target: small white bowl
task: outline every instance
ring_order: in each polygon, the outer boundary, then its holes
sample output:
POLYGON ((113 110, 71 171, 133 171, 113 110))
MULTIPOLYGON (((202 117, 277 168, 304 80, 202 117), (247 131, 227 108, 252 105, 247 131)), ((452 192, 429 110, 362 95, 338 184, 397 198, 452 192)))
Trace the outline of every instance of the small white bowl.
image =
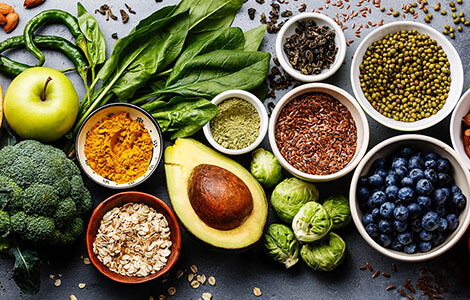
POLYGON ((349 199, 352 217, 356 227, 361 235, 369 245, 382 254, 394 259, 407 262, 418 262, 428 260, 436 257, 444 253, 455 245, 464 234, 470 222, 470 191, 469 187, 470 181, 470 174, 463 161, 451 147, 444 143, 434 138, 423 135, 411 134, 394 136, 386 140, 377 145, 368 152, 356 169, 351 182, 349 199), (379 158, 386 158, 401 146, 408 144, 416 150, 422 150, 428 152, 432 151, 449 160, 452 166, 454 180, 468 200, 465 209, 459 214, 459 226, 452 234, 448 236, 445 242, 437 247, 434 247, 430 252, 409 254, 383 247, 376 242, 368 235, 362 222, 363 213, 360 208, 356 196, 357 184, 359 177, 368 173, 374 161, 379 158))
POLYGON ((346 54, 346 42, 344 34, 339 25, 330 18, 322 14, 316 13, 305 13, 298 14, 285 23, 277 35, 276 44, 276 55, 283 69, 291 76, 297 80, 304 82, 315 82, 324 80, 333 75, 342 65, 346 54), (297 22, 301 21, 310 20, 310 18, 314 20, 317 26, 321 26, 325 25, 335 31, 335 43, 338 50, 333 64, 327 69, 322 70, 321 74, 311 75, 306 75, 293 68, 288 59, 283 49, 286 39, 294 34, 297 27, 297 22))
POLYGON ((137 106, 126 103, 113 103, 101 107, 88 116, 82 124, 76 139, 75 145, 75 149, 78 162, 85 174, 91 179, 98 184, 113 189, 125 189, 134 187, 140 184, 150 177, 157 168, 163 155, 163 137, 160 127, 153 117, 149 113, 137 106), (148 169, 144 175, 131 182, 120 184, 99 175, 88 165, 84 151, 86 138, 87 134, 91 129, 94 126, 104 118, 119 112, 127 112, 132 119, 143 123, 150 134, 153 146, 153 152, 148 169))
POLYGON ((367 118, 365 114, 355 99, 347 92, 333 85, 321 83, 311 83, 302 85, 292 90, 280 99, 273 111, 270 119, 268 132, 270 145, 274 154, 282 166, 293 175, 301 179, 312 182, 323 182, 335 180, 344 176, 353 170, 361 160, 367 151, 370 133, 367 118), (335 173, 324 175, 312 175, 298 170, 289 164, 279 151, 275 138, 275 127, 281 110, 292 100, 304 94, 313 92, 319 92, 327 94, 338 100, 341 103, 349 110, 355 122, 357 131, 357 146, 355 154, 349 163, 341 170, 335 173))
POLYGON ((453 111, 450 123, 450 135, 453 148, 462 159, 466 165, 467 169, 470 169, 470 159, 466 153, 464 148, 463 139, 464 130, 462 121, 463 117, 470 113, 470 90, 469 90, 463 94, 454 110, 453 111))
POLYGON ((214 148, 220 152, 230 155, 239 155, 251 152, 262 142, 266 134, 268 127, 268 121, 269 119, 265 108, 261 101, 254 95, 246 91, 240 90, 230 90, 217 95, 211 102, 216 105, 217 105, 225 100, 233 98, 239 98, 244 100, 248 102, 253 105, 256 109, 260 117, 260 126, 259 135, 257 139, 249 146, 245 148, 237 150, 229 149, 223 147, 215 141, 212 135, 209 122, 203 127, 203 131, 205 136, 208 141, 214 148))
POLYGON ((450 114, 461 94, 464 81, 464 76, 462 64, 458 53, 446 37, 436 30, 429 26, 420 23, 405 21, 400 21, 385 25, 376 29, 366 36, 358 47, 354 55, 351 66, 351 83, 356 98, 368 115, 381 124, 390 128, 401 131, 416 131, 425 129, 433 126, 441 121, 450 114), (436 40, 437 44, 440 45, 446 54, 450 64, 451 78, 451 87, 444 107, 435 114, 430 117, 413 122, 404 122, 395 120, 382 115, 375 109, 365 97, 361 88, 359 76, 360 72, 359 68, 362 63, 364 54, 372 43, 381 39, 388 35, 403 30, 414 30, 427 35, 432 39, 436 40))

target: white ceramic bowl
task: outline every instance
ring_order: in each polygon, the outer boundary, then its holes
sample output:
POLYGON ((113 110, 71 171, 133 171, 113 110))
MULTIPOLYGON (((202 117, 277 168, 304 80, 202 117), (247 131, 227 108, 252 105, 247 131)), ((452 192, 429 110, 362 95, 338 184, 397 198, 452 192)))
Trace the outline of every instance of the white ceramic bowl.
POLYGON ((415 22, 403 21, 391 23, 378 28, 371 32, 359 45, 354 55, 351 66, 351 83, 356 98, 368 115, 378 122, 387 127, 401 131, 416 131, 428 128, 438 123, 450 114, 462 92, 464 76, 462 64, 458 53, 446 37, 436 30, 429 26, 415 22), (361 89, 359 76, 360 72, 359 68, 363 60, 363 57, 369 46, 374 42, 381 39, 387 35, 401 30, 414 30, 427 35, 431 38, 437 41, 447 55, 450 64, 451 78, 451 85, 449 95, 444 106, 436 115, 414 122, 401 122, 384 116, 374 109, 370 103, 365 97, 361 89))
POLYGON ((334 74, 342 65, 346 54, 346 42, 344 34, 339 25, 330 18, 322 14, 314 13, 309 13, 301 13, 296 15, 287 21, 278 33, 276 41, 276 54, 280 64, 287 73, 298 81, 307 82, 315 82, 324 80, 334 74), (318 26, 326 25, 330 28, 335 31, 335 43, 338 50, 333 64, 327 69, 322 70, 321 74, 311 75, 305 75, 292 67, 283 49, 286 39, 294 34, 297 27, 297 22, 313 19, 318 26))
POLYGON ((464 149, 463 139, 463 135, 464 131, 462 125, 462 120, 464 116, 470 113, 470 90, 468 90, 460 99, 452 114, 450 125, 450 135, 452 143, 454 149, 463 160, 467 168, 470 169, 470 159, 467 155, 464 149))
POLYGON ((82 124, 76 139, 75 148, 77 159, 82 169, 86 175, 96 183, 109 188, 116 189, 125 189, 135 187, 150 177, 157 168, 163 155, 163 139, 160 127, 153 117, 144 110, 137 106, 126 103, 113 103, 101 107, 88 116, 82 124), (112 114, 118 113, 120 112, 127 112, 132 119, 143 123, 145 127, 148 131, 151 137, 153 145, 153 152, 148 169, 144 175, 131 182, 122 184, 117 183, 101 176, 91 169, 87 162, 84 151, 86 136, 93 126, 94 126, 104 118, 112 114))
POLYGON ((298 87, 292 90, 280 99, 272 113, 269 124, 269 128, 268 132, 270 145, 274 154, 282 166, 293 175, 304 180, 314 182, 323 182, 335 180, 347 174, 355 168, 367 151, 369 140, 369 127, 366 115, 353 97, 345 91, 333 85, 321 83, 310 83, 298 87), (357 146, 356 151, 351 161, 341 171, 327 175, 313 175, 298 170, 289 164, 279 151, 275 138, 275 127, 280 113, 287 103, 301 95, 313 92, 321 92, 329 95, 341 102, 350 112, 355 122, 357 130, 357 146))
POLYGON ((205 136, 208 141, 214 148, 220 152, 230 155, 239 155, 247 153, 253 151, 263 140, 266 134, 268 127, 268 121, 269 119, 265 108, 261 101, 254 95, 246 91, 240 90, 230 90, 220 94, 214 98, 211 102, 216 105, 217 105, 225 100, 233 98, 239 98, 245 100, 253 105, 256 109, 260 117, 260 126, 259 135, 257 139, 249 146, 245 148, 237 150, 228 149, 222 146, 215 141, 212 135, 210 127, 210 122, 203 127, 203 131, 205 136))
POLYGON ((470 174, 461 158, 457 155, 453 149, 446 144, 434 138, 422 135, 412 134, 394 136, 382 142, 369 151, 356 169, 351 184, 349 197, 352 217, 356 227, 361 235, 369 245, 382 254, 397 260, 409 262, 416 262, 428 260, 437 257, 453 247, 464 234, 470 222, 470 191, 469 187, 470 181, 470 174), (444 243, 426 253, 419 253, 409 254, 383 247, 373 240, 367 233, 362 223, 363 213, 360 208, 356 197, 357 183, 360 176, 367 174, 375 160, 379 158, 386 158, 397 149, 405 144, 409 145, 416 150, 422 150, 428 152, 432 151, 443 157, 448 158, 452 166, 452 174, 456 184, 458 185, 468 200, 465 208, 459 216, 459 226, 453 233, 448 236, 444 243))

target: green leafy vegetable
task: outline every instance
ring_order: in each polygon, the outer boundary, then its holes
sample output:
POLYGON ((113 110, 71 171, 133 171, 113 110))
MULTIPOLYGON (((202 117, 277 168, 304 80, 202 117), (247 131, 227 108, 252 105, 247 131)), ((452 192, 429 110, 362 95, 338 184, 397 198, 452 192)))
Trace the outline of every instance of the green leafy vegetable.
POLYGON ((270 187, 274 186, 279 183, 282 179, 282 168, 275 156, 270 152, 264 149, 260 148, 252 153, 253 158, 251 162, 250 170, 253 176, 265 187, 270 187))
POLYGON ((12 276, 15 282, 20 288, 23 293, 32 295, 36 294, 39 290, 40 286, 40 268, 41 262, 38 256, 37 252, 29 250, 22 250, 17 246, 16 246, 9 249, 9 254, 15 258, 15 262, 12 276))
POLYGON ((351 220, 351 215, 350 210, 349 203, 348 199, 344 196, 340 195, 336 195, 330 197, 324 201, 323 206, 325 208, 332 219, 333 223, 333 229, 338 229, 343 227, 349 224, 351 220))
POLYGON ((286 269, 291 267, 297 263, 299 259, 299 242, 295 238, 294 234, 290 228, 284 225, 280 224, 271 224, 266 231, 264 236, 265 238, 264 247, 268 255, 272 257, 276 261, 284 265, 286 269))
POLYGON ((266 31, 267 25, 263 24, 244 33, 245 39, 244 51, 257 51, 259 48, 264 37, 264 35, 266 31))
POLYGON ((292 226, 294 233, 296 237, 299 241, 308 243, 317 241, 321 239, 328 234, 332 227, 333 223, 330 217, 327 212, 322 206, 322 205, 316 202, 309 202, 303 206, 295 216, 292 222, 292 226))
POLYGON ((315 243, 306 244, 302 246, 300 253, 302 259, 308 266, 317 271, 331 271, 339 265, 340 265, 343 260, 345 255, 346 243, 335 233, 331 232, 329 235, 319 242, 315 243))
POLYGON ((209 101, 203 98, 194 99, 184 98, 179 96, 175 96, 168 101, 160 101, 152 103, 152 110, 149 111, 159 124, 163 132, 172 132, 171 139, 175 139, 179 137, 184 137, 189 136, 195 133, 214 117, 218 111, 217 106, 213 104, 209 101))
POLYGON ((294 177, 283 180, 274 190, 271 197, 271 203, 274 210, 281 219, 286 222, 291 223, 294 217, 302 207, 305 204, 312 201, 317 201, 319 196, 318 190, 313 184, 305 182, 294 177))

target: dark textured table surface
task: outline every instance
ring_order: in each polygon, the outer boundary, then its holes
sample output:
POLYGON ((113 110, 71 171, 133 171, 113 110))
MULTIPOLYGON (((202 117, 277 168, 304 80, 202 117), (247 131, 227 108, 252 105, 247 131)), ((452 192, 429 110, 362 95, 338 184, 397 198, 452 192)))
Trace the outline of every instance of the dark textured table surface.
MULTIPOLYGON (((385 291, 387 285, 400 286, 407 278, 415 282, 423 268, 445 272, 456 294, 445 294, 445 299, 465 299, 470 289, 470 257, 467 246, 468 232, 462 239, 459 244, 446 254, 432 261, 421 263, 397 263, 398 273, 391 271, 392 260, 377 253, 361 238, 353 224, 338 232, 347 242, 347 255, 343 264, 331 273, 314 272, 301 262, 287 272, 264 254, 259 243, 248 249, 236 253, 213 249, 197 239, 183 229, 182 253, 177 264, 166 281, 157 280, 141 285, 126 285, 113 282, 102 275, 91 265, 85 265, 79 256, 86 254, 84 237, 73 247, 43 253, 45 263, 42 268, 40 293, 33 297, 22 295, 11 278, 12 260, 0 255, 0 299, 68 299, 73 293, 79 300, 90 299, 148 299, 152 295, 156 300, 161 293, 167 295, 168 287, 176 287, 177 293, 169 299, 198 299, 203 292, 211 292, 214 299, 254 299, 252 288, 259 287, 263 293, 262 299, 402 299, 397 291, 385 291), (200 273, 216 277, 216 286, 203 285, 197 289, 191 288, 186 277, 191 264, 197 265, 200 273), (358 270, 367 261, 375 268, 392 274, 391 278, 380 277, 373 279, 370 272, 358 270), (49 274, 62 275, 60 288, 54 286, 49 274), (185 270, 185 276, 176 280, 177 269, 185 270), (77 283, 86 283, 85 289, 79 289, 77 283)), ((106 22, 104 16, 96 15, 107 41, 108 56, 114 43, 111 34, 117 32, 120 37, 126 35, 137 22, 162 6, 178 2, 168 0, 158 3, 152 0, 128 0, 129 4, 137 11, 137 15, 130 15, 129 23, 124 25, 117 21, 106 22)), ((76 1, 62 0, 48 0, 41 6, 31 10, 23 10, 21 0, 9 0, 20 15, 21 19, 17 29, 11 35, 20 35, 25 24, 33 15, 46 8, 60 8, 75 14, 76 1)), ((246 30, 258 26, 261 12, 268 14, 270 0, 261 6, 253 0, 249 0, 237 15, 234 24, 246 30), (251 6, 257 10, 255 20, 249 20, 247 11, 251 6)), ((337 73, 327 81, 352 93, 349 76, 351 58, 359 41, 350 27, 345 32, 347 40, 355 40, 348 49, 345 63, 337 73)), ((466 27, 452 42, 461 56, 465 73, 465 88, 470 82, 470 28, 466 27)), ((153 176, 136 190, 151 193, 169 203, 162 166, 153 176)), ((355 6, 359 0, 350 0, 351 9, 357 10, 363 7, 370 7, 372 12, 364 18, 360 16, 345 25, 351 27, 353 23, 365 25, 369 20, 373 23, 383 18, 386 23, 405 19, 389 16, 365 1, 362 7, 355 6)), ((369 148, 387 138, 401 133, 386 128, 369 118, 371 137, 369 148)), ((338 190, 347 195, 351 175, 340 180, 317 185, 322 198, 338 190)), ((449 144, 449 117, 441 123, 420 133, 436 137, 449 144)), ((98 186, 85 178, 96 205, 115 192, 98 186)), ((438 1, 429 0, 429 7, 434 17, 430 25, 440 31, 446 23, 453 24, 450 15, 443 16, 431 9, 438 1)), ((62 69, 71 66, 69 61, 59 54, 47 52, 46 66, 62 69)), ((266 34, 261 50, 274 53, 275 34, 266 34)), ((39 31, 70 37, 65 27, 53 25, 39 31)), ((34 61, 25 51, 15 51, 8 55, 33 65, 34 61)), ((302 1, 290 0, 289 4, 281 4, 281 10, 291 9, 295 14, 302 1)), ((407 1, 383 0, 382 5, 399 9, 407 1)), ((111 0, 107 2, 115 12, 124 7, 124 0, 111 0)), ((89 11, 94 11, 103 1, 87 0, 83 3, 89 11)), ((69 74, 82 98, 84 91, 77 75, 69 74)), ((307 11, 324 5, 323 0, 308 0, 307 11)), ((322 11, 332 15, 345 12, 331 4, 322 11)), ((459 9, 470 15, 470 2, 465 0, 459 9)), ((280 221, 270 208, 267 224, 280 221)), ((10 81, 0 75, 0 83, 5 91, 10 81)), ((249 162, 249 156, 235 158, 247 167, 249 162)), ((419 10, 419 18, 415 21, 423 22, 424 14, 419 10)), ((446 1, 441 1, 445 10, 451 11, 446 1)), ((287 91, 277 92, 276 102, 287 91)), ((374 28, 364 29, 360 35, 364 36, 374 28)), ((205 143, 203 135, 198 133, 196 138, 205 143)), ((0 40, 9 37, 1 30, 0 40)), ((415 299, 428 299, 414 293, 415 299)), ((414 19, 408 13, 406 20, 414 19)), ((269 147, 266 139, 262 145, 269 147)), ((269 196, 272 190, 267 190, 269 196)))

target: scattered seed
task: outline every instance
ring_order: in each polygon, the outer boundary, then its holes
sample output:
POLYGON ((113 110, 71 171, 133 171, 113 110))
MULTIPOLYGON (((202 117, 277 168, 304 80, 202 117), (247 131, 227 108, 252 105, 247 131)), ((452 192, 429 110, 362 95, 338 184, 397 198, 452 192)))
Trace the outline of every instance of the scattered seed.
POLYGON ((54 283, 54 286, 59 287, 61 284, 61 279, 56 279, 54 283))
POLYGON ((366 270, 367 268, 368 267, 364 265, 360 267, 360 270, 366 270))
POLYGON ((193 264, 193 265, 190 266, 190 268, 193 273, 197 273, 198 271, 198 270, 197 266, 193 264))
POLYGON ((402 297, 406 297, 406 295, 402 288, 400 288, 399 292, 402 297))
POLYGON ((70 300, 77 300, 76 296, 75 295, 71 295, 69 296, 70 300))
POLYGON ((154 300, 154 297, 153 296, 149 296, 149 300, 154 300))
POLYGON ((373 270, 372 265, 371 267, 371 263, 370 265, 367 261, 366 264, 366 265, 370 272, 374 271, 373 270))
POLYGON ((114 39, 117 40, 118 38, 118 34, 116 33, 114 33, 110 36, 114 39))
POLYGON ((201 297, 202 297, 203 300, 211 300, 212 298, 212 294, 210 293, 203 293, 201 297))
POLYGON ((257 10, 253 8, 249 8, 248 11, 248 15, 250 19, 250 20, 254 20, 256 11, 257 10))
POLYGON ((378 270, 377 270, 373 273, 372 277, 375 278, 379 275, 380 275, 380 271, 378 270))
POLYGON ((194 279, 195 275, 193 273, 189 273, 188 276, 188 281, 190 282, 194 279))
POLYGON ((49 277, 49 278, 53 280, 55 277, 55 275, 54 274, 50 274, 49 277))
POLYGON ((215 286, 216 282, 216 281, 215 277, 211 276, 208 278, 208 283, 213 286, 215 286))
POLYGON ((91 262, 89 258, 85 258, 84 257, 83 262, 85 265, 89 265, 91 262))
POLYGON ((84 283, 79 283, 78 286, 81 290, 82 289, 86 287, 86 284, 84 283))
POLYGON ((382 275, 387 278, 390 278, 392 276, 388 273, 384 272, 382 272, 382 275))
POLYGON ((126 2, 125 5, 127 9, 128 9, 129 13, 136 14, 136 13, 126 2))
POLYGON ((201 284, 205 284, 206 280, 206 276, 204 275, 197 275, 196 277, 197 281, 201 283, 201 284))
POLYGON ((255 287, 254 289, 253 287, 253 293, 256 297, 260 297, 262 294, 261 290, 259 288, 255 287))
POLYGON ((191 285, 191 287, 195 289, 199 287, 200 286, 200 282, 196 280, 192 281, 190 285, 191 285))
POLYGON ((396 288, 394 285, 390 285, 386 287, 386 290, 389 291, 396 288))
POLYGON ((177 279, 181 278, 184 274, 185 273, 181 270, 177 270, 176 277, 177 279))
POLYGON ((166 296, 162 294, 158 296, 160 297, 157 299, 161 300, 163 300, 167 297, 166 296))
POLYGON ((176 294, 176 288, 174 287, 170 287, 168 290, 168 295, 171 296, 172 296, 176 294))
POLYGON ((411 300, 415 300, 416 299, 412 296, 410 295, 406 296, 411 300))
POLYGON ((122 20, 123 25, 124 24, 127 23, 129 19, 129 15, 122 9, 121 8, 120 12, 122 20))

